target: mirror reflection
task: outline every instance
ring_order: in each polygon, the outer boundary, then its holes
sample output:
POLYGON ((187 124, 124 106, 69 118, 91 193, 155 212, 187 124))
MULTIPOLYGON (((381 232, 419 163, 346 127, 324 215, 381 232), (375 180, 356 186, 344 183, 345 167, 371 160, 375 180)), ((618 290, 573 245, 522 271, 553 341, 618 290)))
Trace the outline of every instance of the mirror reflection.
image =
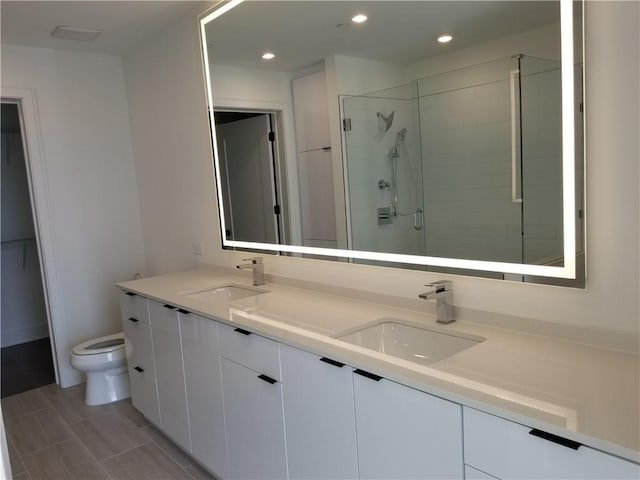
MULTIPOLYGON (((426 257, 555 266, 564 266, 562 103, 562 75, 560 45, 560 8, 557 2, 498 1, 494 2, 314 2, 244 2, 205 25, 205 38, 215 122, 218 176, 225 240, 397 254, 426 257), (368 18, 356 23, 356 13, 368 18)), ((581 64, 575 63, 576 176, 576 251, 582 251, 582 169, 581 64)), ((579 4, 575 4, 575 25, 581 25, 579 4)))

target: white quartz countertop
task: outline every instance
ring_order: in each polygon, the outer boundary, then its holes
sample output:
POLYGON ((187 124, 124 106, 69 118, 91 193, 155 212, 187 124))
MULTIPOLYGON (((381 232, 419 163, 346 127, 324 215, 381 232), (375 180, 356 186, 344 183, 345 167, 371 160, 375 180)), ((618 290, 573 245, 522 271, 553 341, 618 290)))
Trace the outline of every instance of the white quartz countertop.
POLYGON ((640 462, 640 363, 638 355, 474 323, 458 321, 443 328, 451 331, 485 337, 485 341, 429 366, 421 365, 353 345, 333 338, 348 330, 373 323, 384 317, 398 318, 417 325, 436 326, 435 318, 429 314, 276 283, 269 283, 261 288, 269 293, 228 302, 196 299, 185 294, 204 289, 231 284, 251 287, 248 277, 206 270, 195 270, 120 283, 120 288, 271 338, 379 375, 417 389, 533 427, 559 435, 636 462, 640 462))

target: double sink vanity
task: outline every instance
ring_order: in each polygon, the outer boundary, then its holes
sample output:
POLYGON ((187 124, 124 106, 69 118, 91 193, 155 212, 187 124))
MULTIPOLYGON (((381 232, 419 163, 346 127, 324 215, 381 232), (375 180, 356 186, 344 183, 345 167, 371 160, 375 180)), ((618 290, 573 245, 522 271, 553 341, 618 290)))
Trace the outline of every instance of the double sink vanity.
POLYGON ((121 283, 121 305, 134 406, 200 463, 220 478, 266 479, 447 478, 487 479, 528 478, 639 478, 638 358, 635 354, 468 322, 439 325, 434 317, 397 302, 376 303, 363 296, 343 296, 320 289, 298 288, 278 280, 258 287, 229 271, 202 269, 121 283))

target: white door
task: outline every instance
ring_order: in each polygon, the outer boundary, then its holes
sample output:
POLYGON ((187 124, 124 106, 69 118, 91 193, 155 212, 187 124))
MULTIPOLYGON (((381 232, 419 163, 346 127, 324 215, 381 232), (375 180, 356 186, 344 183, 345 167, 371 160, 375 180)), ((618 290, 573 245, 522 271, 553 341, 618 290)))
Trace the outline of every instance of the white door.
POLYGON ((332 162, 331 151, 322 150, 298 153, 298 161, 303 241, 304 245, 336 248, 336 228, 332 162))
POLYGON ((292 83, 293 90, 296 139, 298 152, 303 152, 322 149, 331 146, 329 113, 326 80, 326 74, 324 70, 300 78, 294 79, 292 83))
POLYGON ((277 243, 277 220, 273 209, 276 204, 274 185, 273 154, 269 134, 271 130, 269 114, 264 114, 246 119, 216 125, 216 132, 221 173, 221 180, 225 194, 224 199, 225 218, 227 238, 239 241, 277 243))
POLYGON ((287 473, 284 426, 282 403, 282 384, 271 379, 265 381, 254 371, 222 357, 221 364, 225 413, 229 454, 230 479, 251 479, 260 480, 275 479, 282 480, 288 478, 287 473))
POLYGON ((173 307, 150 301, 149 308, 157 380, 161 427, 169 436, 187 451, 191 450, 186 394, 180 331, 177 310, 173 307))
POLYGON ((125 292, 120 292, 122 317, 132 401, 133 406, 141 412, 147 418, 156 425, 160 425, 160 419, 156 379, 155 366, 153 355, 152 338, 149 322, 148 307, 148 299, 136 295, 132 295, 125 292))
POLYGON ((353 376, 354 384, 356 423, 360 479, 463 479, 462 424, 461 406, 385 379, 371 379, 358 374, 356 369, 353 376))
POLYGON ((217 322, 189 313, 191 314, 180 314, 180 329, 181 333, 189 420, 193 455, 203 464, 222 478, 229 478, 220 368, 220 359, 218 349, 218 341, 217 322))
POLYGON ((355 423, 353 395, 352 367, 285 345, 280 345, 280 352, 282 368, 285 424, 287 443, 287 456, 290 479, 358 479, 355 423))

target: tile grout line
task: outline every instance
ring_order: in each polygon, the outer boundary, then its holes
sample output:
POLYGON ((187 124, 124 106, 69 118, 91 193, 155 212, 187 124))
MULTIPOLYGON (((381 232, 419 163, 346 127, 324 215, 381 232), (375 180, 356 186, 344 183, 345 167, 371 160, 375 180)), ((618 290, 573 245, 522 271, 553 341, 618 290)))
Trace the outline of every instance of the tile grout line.
MULTIPOLYGON (((78 436, 73 428, 70 428, 73 436, 81 445, 95 461, 100 470, 107 476, 105 478, 111 479, 113 478, 102 464, 100 460, 98 460, 94 453, 86 446, 82 439, 78 436)), ((80 423, 79 421, 75 423, 80 423)))
MULTIPOLYGON (((77 425, 83 422, 88 422, 90 418, 85 416, 76 422, 70 423, 61 415, 57 409, 56 410, 72 433, 73 437, 77 439, 84 447, 90 455, 96 462, 102 471, 106 474, 108 478, 112 478, 111 476, 103 464, 106 461, 152 442, 153 439, 139 444, 125 450, 109 456, 101 460, 96 456, 92 450, 88 448, 72 426, 77 425)), ((113 412, 132 427, 137 430, 142 430, 143 427, 139 427, 130 419, 111 404, 112 403, 96 406, 101 408, 93 413, 104 413, 113 412)))
POLYGON ((135 449, 149 444, 150 443, 155 443, 152 438, 149 441, 139 444, 115 454, 109 456, 101 460, 99 460, 94 456, 99 463, 102 463, 129 452, 130 452, 135 449))
MULTIPOLYGON (((55 408, 51 403, 50 405, 45 407, 36 409, 28 412, 17 415, 7 415, 5 416, 5 420, 18 420, 26 417, 43 411, 52 408, 56 409, 55 408)), ((50 403, 48 400, 47 398, 47 402, 50 403)))
MULTIPOLYGON (((55 405, 42 390, 41 386, 37 390, 48 406, 36 409, 27 413, 13 416, 14 419, 26 418, 32 415, 37 419, 36 415, 44 411, 48 411, 59 419, 62 427, 68 432, 68 437, 24 454, 19 451, 11 434, 7 431, 7 439, 23 467, 19 478, 27 477, 33 479, 33 474, 29 469, 25 458, 35 461, 33 457, 50 448, 54 453, 58 446, 67 442, 78 442, 82 451, 87 454, 87 459, 93 459, 98 467, 98 472, 107 480, 118 480, 106 469, 105 462, 152 443, 166 458, 172 464, 189 479, 197 480, 197 472, 192 474, 187 468, 200 466, 189 454, 176 445, 177 450, 184 454, 189 463, 183 465, 172 456, 168 447, 172 442, 169 438, 165 439, 168 443, 164 446, 147 432, 157 429, 159 435, 165 435, 151 423, 139 426, 139 422, 127 415, 124 411, 110 404, 95 410, 96 414, 115 412, 117 417, 137 431, 143 432, 148 436, 149 440, 118 453, 99 460, 94 453, 82 440, 73 427, 80 423, 91 420, 91 415, 80 414, 81 418, 77 421, 69 422, 62 412, 67 406, 72 408, 78 399, 64 394, 57 397, 55 405)), ((64 461, 61 466, 71 475, 72 471, 64 461)), ((62 429, 56 429, 58 432, 62 429)))
MULTIPOLYGON (((23 455, 18 450, 14 448, 22 461, 26 472, 30 478, 34 478, 32 474, 29 470, 27 464, 24 460, 24 456, 29 455, 34 455, 47 449, 55 447, 65 442, 73 440, 77 441, 85 451, 89 454, 90 458, 93 458, 100 471, 105 477, 107 479, 112 479, 111 476, 94 454, 84 443, 72 427, 73 426, 83 421, 87 421, 86 417, 82 418, 76 422, 68 422, 59 409, 38 389, 40 393, 51 406, 37 410, 24 415, 22 417, 52 408, 61 420, 62 423, 69 432, 71 436, 70 437, 51 444, 47 446, 33 451, 23 455)), ((63 462, 64 467, 69 472, 68 466, 63 462)), ((104 411, 110 411, 112 407, 107 407, 104 411)), ((62 397, 61 400, 63 402, 68 399, 62 397)))
MULTIPOLYGON (((176 448, 182 453, 190 460, 194 460, 189 463, 185 465, 181 465, 175 460, 171 454, 152 438, 152 440, 160 450, 164 453, 170 458, 181 468, 186 471, 186 467, 193 465, 197 462, 191 457, 189 453, 185 452, 180 447, 176 445, 176 448)), ((164 435, 159 429, 152 424, 148 425, 139 429, 144 430, 149 428, 153 428, 157 430, 161 435, 164 435)), ((170 439, 166 438, 169 442, 174 443, 170 439)))
POLYGON ((23 456, 17 449, 15 445, 15 443, 11 438, 8 431, 7 432, 5 428, 5 432, 7 440, 7 442, 12 445, 11 446, 16 455, 18 456, 21 463, 24 468, 24 472, 22 473, 28 472, 28 470, 25 462, 24 461, 23 456))

